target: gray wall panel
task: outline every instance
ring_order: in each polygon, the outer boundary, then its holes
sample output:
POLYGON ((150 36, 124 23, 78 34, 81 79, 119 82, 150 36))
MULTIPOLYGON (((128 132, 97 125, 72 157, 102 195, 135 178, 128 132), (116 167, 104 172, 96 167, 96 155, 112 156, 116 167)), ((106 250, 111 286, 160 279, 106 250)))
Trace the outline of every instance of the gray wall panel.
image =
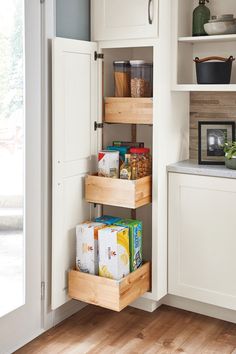
POLYGON ((56 0, 56 32, 58 37, 62 37, 67 38, 85 40, 90 40, 90 0, 56 0))

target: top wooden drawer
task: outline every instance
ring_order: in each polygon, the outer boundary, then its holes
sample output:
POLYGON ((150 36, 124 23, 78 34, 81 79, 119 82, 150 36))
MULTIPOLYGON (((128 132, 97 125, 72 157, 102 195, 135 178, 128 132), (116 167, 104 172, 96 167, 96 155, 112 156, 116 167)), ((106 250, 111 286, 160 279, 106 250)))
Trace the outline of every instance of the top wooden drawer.
POLYGON ((132 124, 145 124, 149 125, 153 124, 153 98, 122 98, 110 97, 105 99, 105 113, 104 122, 109 123, 132 124))

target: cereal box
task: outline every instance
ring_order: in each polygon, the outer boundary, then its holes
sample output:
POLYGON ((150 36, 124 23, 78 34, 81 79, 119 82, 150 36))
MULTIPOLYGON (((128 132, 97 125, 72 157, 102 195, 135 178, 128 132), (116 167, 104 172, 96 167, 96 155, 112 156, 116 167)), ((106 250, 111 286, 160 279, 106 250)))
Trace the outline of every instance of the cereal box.
POLYGON ((142 222, 137 220, 127 219, 123 219, 116 223, 116 224, 120 226, 128 227, 129 229, 129 235, 130 255, 130 272, 132 272, 139 268, 142 264, 142 222))
POLYGON ((98 230, 106 226, 102 223, 90 222, 86 222, 76 226, 76 268, 82 272, 98 275, 98 230))
POLYGON ((122 219, 118 217, 115 217, 107 215, 103 215, 103 216, 96 218, 95 221, 98 222, 108 225, 112 225, 116 223, 122 219))
POLYGON ((98 233, 99 249, 99 275, 103 277, 119 280, 128 275, 130 270, 129 261, 129 229, 119 226, 112 226, 101 229, 98 233))
POLYGON ((105 151, 100 151, 98 155, 98 176, 104 177, 115 178, 119 178, 119 152, 117 151, 109 151, 103 150, 105 151))

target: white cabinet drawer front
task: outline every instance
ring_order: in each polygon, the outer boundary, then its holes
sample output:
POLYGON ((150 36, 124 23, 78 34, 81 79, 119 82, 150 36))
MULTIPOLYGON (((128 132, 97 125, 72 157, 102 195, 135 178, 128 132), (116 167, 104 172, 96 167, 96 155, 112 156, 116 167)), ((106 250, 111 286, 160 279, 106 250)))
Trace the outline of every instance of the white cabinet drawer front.
POLYGON ((208 303, 232 309, 236 309, 236 283, 235 279, 236 269, 236 259, 235 255, 236 243, 236 223, 235 212, 236 190, 236 181, 231 180, 207 177, 192 176, 177 174, 170 174, 169 183, 170 190, 169 199, 169 293, 208 303))
POLYGON ((158 0, 92 0, 92 40, 107 40, 120 39, 143 38, 147 38, 156 37, 158 33, 158 0))

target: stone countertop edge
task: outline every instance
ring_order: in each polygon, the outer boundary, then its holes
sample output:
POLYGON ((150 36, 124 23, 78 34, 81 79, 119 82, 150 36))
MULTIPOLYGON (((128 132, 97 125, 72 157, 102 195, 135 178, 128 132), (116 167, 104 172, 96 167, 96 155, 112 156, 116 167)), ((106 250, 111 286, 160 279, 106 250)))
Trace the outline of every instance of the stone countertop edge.
POLYGON ((167 172, 178 173, 206 176, 217 177, 225 178, 236 179, 236 170, 231 170, 227 168, 223 165, 198 165, 197 161, 190 160, 186 160, 184 161, 178 162, 167 166, 167 172))

